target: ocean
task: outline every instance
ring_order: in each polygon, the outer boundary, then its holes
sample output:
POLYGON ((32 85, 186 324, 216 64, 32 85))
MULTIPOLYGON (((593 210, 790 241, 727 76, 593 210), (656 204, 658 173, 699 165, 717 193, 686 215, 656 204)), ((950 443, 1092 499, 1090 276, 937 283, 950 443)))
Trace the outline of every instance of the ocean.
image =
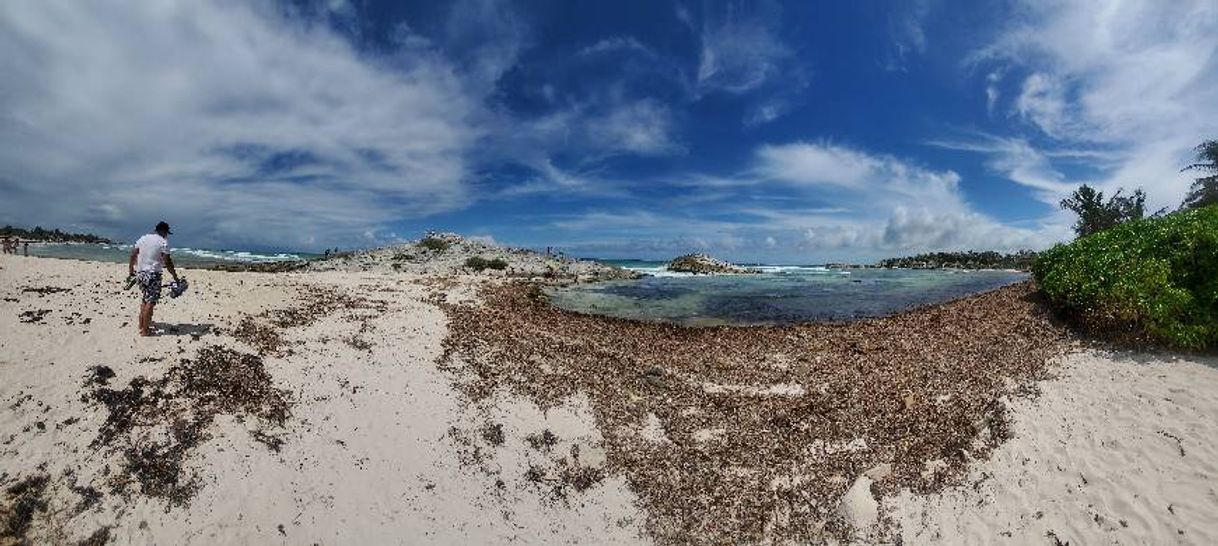
POLYGON ((1028 273, 999 270, 978 270, 834 269, 808 265, 760 265, 761 274, 712 276, 667 272, 665 262, 629 260, 604 260, 648 275, 640 279, 552 288, 546 291, 553 304, 567 310, 624 318, 672 322, 689 325, 742 324, 786 324, 809 321, 847 320, 887 315, 915 306, 937 303, 997 288, 1028 279, 1028 273))
MULTIPOLYGON (((258 263, 292 260, 304 260, 317 256, 309 253, 261 253, 232 250, 200 249, 170 246, 175 265, 198 268, 229 264, 258 263)), ((127 263, 132 244, 83 244, 66 243, 62 244, 30 244, 30 255, 66 259, 74 259, 121 263, 127 263)))
MULTIPOLYGON (((674 322, 689 325, 744 324, 785 324, 807 321, 844 320, 887 315, 913 306, 936 303, 993 289, 1027 279, 1027 273, 996 270, 833 269, 812 265, 752 265, 763 272, 757 275, 706 276, 666 271, 667 262, 639 260, 598 260, 646 274, 642 279, 577 285, 546 289, 552 304, 573 311, 642 320, 674 322)), ((209 267, 218 265, 312 259, 317 254, 259 252, 178 247, 171 249, 175 264, 184 267, 209 267)), ((131 244, 40 244, 30 246, 31 256, 127 263, 131 244)))

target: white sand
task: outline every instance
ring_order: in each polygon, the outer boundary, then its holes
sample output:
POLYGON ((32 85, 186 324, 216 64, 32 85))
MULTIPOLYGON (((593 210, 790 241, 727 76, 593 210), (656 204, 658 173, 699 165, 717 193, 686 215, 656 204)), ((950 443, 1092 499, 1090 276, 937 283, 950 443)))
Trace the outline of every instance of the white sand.
MULTIPOLYGON (((576 396, 561 407, 543 412, 529 402, 500 394, 476 404, 467 403, 436 364, 446 320, 414 276, 389 273, 320 272, 285 274, 190 272, 191 294, 159 305, 156 323, 175 326, 179 334, 142 339, 135 336, 136 295, 119 291, 124 265, 0 256, 0 441, 0 483, 40 473, 51 477, 51 511, 34 520, 34 541, 68 543, 110 525, 115 544, 629 544, 649 542, 641 531, 644 518, 623 478, 612 475, 586 491, 559 500, 525 477, 530 468, 549 477, 565 465, 601 468, 606 457, 586 399, 576 396), (188 506, 167 511, 165 502, 136 495, 131 502, 110 494, 108 473, 121 471, 119 454, 89 448, 107 411, 80 398, 88 367, 100 364, 114 368, 118 388, 139 374, 158 378, 169 365, 210 343, 252 352, 251 348, 207 326, 230 327, 244 315, 292 305, 305 285, 327 286, 387 302, 387 311, 371 318, 364 333, 345 311, 288 332, 294 353, 264 358, 276 386, 291 391, 296 402, 279 454, 250 438, 251 423, 221 415, 187 465, 203 479, 203 487, 188 506), (73 516, 79 495, 67 488, 73 477, 77 486, 91 485, 108 494, 99 506, 73 516), (552 448, 532 448, 525 439, 549 428, 559 440, 552 448), (41 323, 21 323, 20 312, 49 308, 41 323), (70 287, 70 292, 42 295, 22 291, 23 287, 70 287), (364 352, 341 340, 357 335, 373 345, 364 352), (494 424, 503 425, 501 446, 483 434, 494 424)), ((1053 537, 1072 544, 1218 544, 1218 405, 1218 374, 1213 361, 1078 353, 1061 360, 1058 379, 1042 382, 1043 396, 1011 401, 1014 437, 974 467, 965 484, 928 497, 904 493, 882 500, 879 514, 899 525, 905 544, 1053 544, 1053 537)), ((470 297, 470 280, 446 289, 449 300, 470 297)), ((874 517, 870 508, 855 502, 845 506, 864 520, 874 517)), ((758 396, 799 395, 792 390, 757 390, 758 396)), ((705 430, 698 441, 719 441, 720 431, 705 430)), ((646 427, 639 433, 667 439, 646 427)), ((852 491, 865 498, 868 487, 852 491)), ((808 449, 852 448, 826 445, 808 449)))
POLYGON ((997 448, 990 459, 976 463, 964 485, 923 497, 906 493, 883 501, 901 527, 905 544, 1054 544, 1053 536, 1065 544, 1218 544, 1218 367, 1214 359, 1116 355, 1082 352, 1062 358, 1057 379, 1040 383, 1043 395, 1034 399, 1017 399, 1011 403, 1014 438, 997 448))
POLYGON ((302 342, 291 356, 265 358, 276 386, 292 391, 296 400, 281 453, 250 439, 249 425, 222 415, 210 429, 211 437, 190 458, 189 466, 203 478, 203 487, 187 507, 166 511, 165 502, 136 495, 132 504, 110 495, 104 468, 119 469, 120 455, 88 448, 107 412, 80 399, 88 367, 105 364, 117 372, 111 386, 121 387, 138 374, 158 377, 173 362, 209 342, 253 352, 228 336, 205 333, 197 341, 187 334, 137 338, 134 326, 138 297, 120 291, 125 265, 1 256, 0 296, 18 301, 0 301, 0 472, 6 482, 43 472, 51 477, 51 514, 36 519, 32 536, 39 542, 83 538, 101 526, 111 526, 115 544, 321 544, 642 543, 642 518, 622 478, 612 477, 566 501, 551 499, 523 477, 531 464, 547 470, 580 446, 580 465, 599 466, 605 458, 586 400, 572 399, 566 406, 543 412, 527 401, 501 397, 478 406, 466 405, 434 363, 445 331, 445 317, 437 308, 422 301, 427 292, 404 276, 348 273, 268 274, 189 271, 191 294, 159 305, 154 322, 179 325, 186 332, 203 330, 202 325, 229 326, 243 314, 292 305, 299 284, 318 283, 390 302, 388 312, 370 321, 371 354, 338 341, 359 327, 339 314, 290 332, 290 340, 302 342), (100 507, 71 518, 69 509, 81 498, 66 487, 70 470, 80 486, 91 485, 108 494, 100 507), (532 449, 524 438, 549 428, 560 442, 550 450, 532 449), (495 423, 503 425, 504 443, 496 447, 483 438, 481 430, 495 423), (50 308, 41 324, 19 323, 19 312, 50 308), (69 287, 72 291, 42 296, 21 291, 22 287, 69 287), (139 363, 141 357, 164 357, 164 361, 139 363))

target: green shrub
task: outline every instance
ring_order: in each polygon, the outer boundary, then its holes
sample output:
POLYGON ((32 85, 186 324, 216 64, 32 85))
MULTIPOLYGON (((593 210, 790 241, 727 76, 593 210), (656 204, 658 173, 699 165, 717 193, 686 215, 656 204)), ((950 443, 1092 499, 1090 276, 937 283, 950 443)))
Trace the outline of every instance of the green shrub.
POLYGON ((484 258, 475 256, 466 259, 465 266, 479 272, 485 269, 501 270, 506 269, 508 265, 507 262, 500 258, 496 258, 488 260, 484 258))
POLYGON ((1129 222, 1051 249, 1041 254, 1033 267, 1033 275, 1053 305, 1072 317, 1093 325, 1132 326, 1167 344, 1188 349, 1218 349, 1218 205, 1175 213, 1164 217, 1129 222))
POLYGON ((448 249, 450 245, 449 241, 436 237, 425 237, 416 245, 426 249, 442 252, 448 249))

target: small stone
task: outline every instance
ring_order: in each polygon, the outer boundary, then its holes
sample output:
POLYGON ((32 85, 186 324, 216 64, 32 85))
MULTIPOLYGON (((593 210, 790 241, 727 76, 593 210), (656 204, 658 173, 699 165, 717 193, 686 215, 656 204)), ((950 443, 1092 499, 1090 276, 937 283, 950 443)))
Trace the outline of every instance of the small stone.
POLYGON ((873 480, 864 475, 858 477, 854 483, 838 503, 836 513, 840 516, 856 530, 864 533, 878 522, 879 506, 871 491, 873 480))

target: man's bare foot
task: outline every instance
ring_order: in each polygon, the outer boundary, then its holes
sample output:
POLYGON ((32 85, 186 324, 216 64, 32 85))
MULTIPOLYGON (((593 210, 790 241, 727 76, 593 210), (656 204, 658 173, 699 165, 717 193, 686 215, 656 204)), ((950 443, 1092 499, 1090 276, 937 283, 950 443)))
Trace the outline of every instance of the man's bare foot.
POLYGON ((147 330, 139 331, 139 335, 143 337, 150 337, 151 333, 147 330))

